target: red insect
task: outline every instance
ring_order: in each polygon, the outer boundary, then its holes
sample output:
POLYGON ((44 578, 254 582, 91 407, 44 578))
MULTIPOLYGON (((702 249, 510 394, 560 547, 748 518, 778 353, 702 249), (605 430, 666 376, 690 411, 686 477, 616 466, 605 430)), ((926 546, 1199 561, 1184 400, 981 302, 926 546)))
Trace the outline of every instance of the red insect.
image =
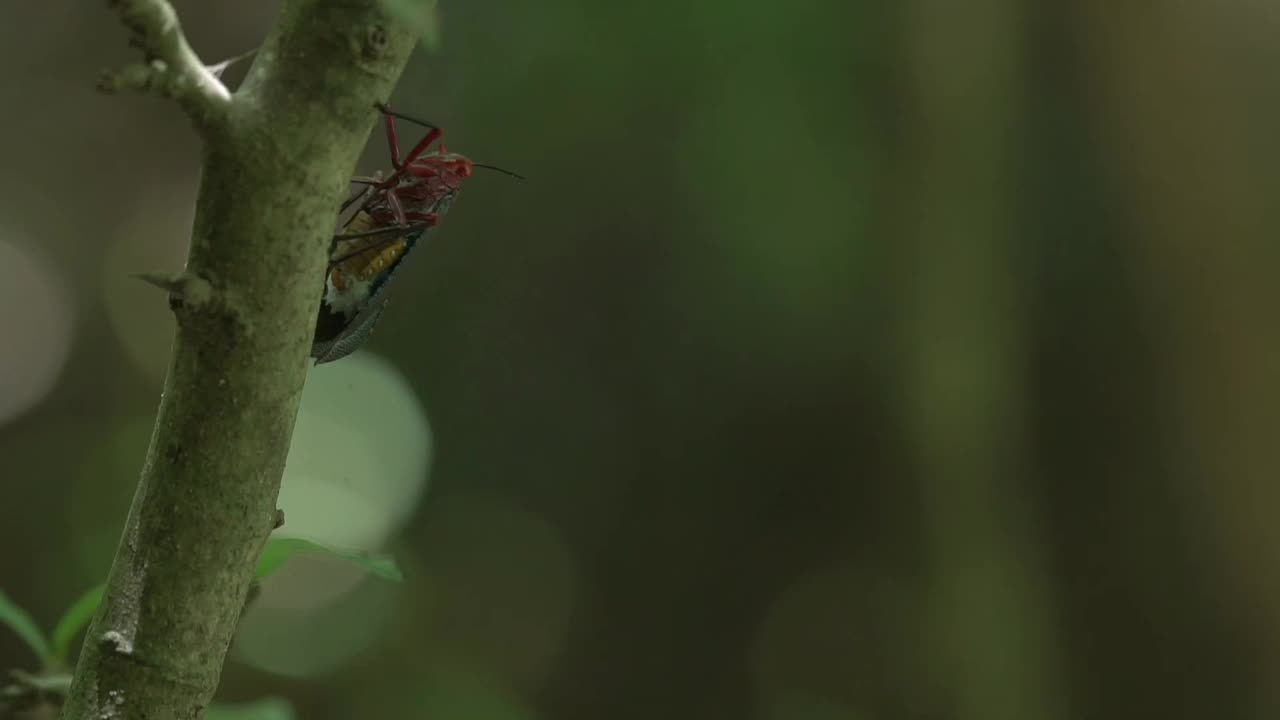
POLYGON ((356 198, 367 197, 361 207, 378 227, 396 226, 406 228, 413 224, 422 223, 429 227, 437 223, 441 214, 435 207, 439 199, 456 195, 462 181, 471 176, 474 164, 467 157, 448 151, 442 142, 436 151, 426 152, 444 134, 440 128, 393 112, 386 104, 378 104, 378 109, 382 111, 393 171, 389 177, 355 177, 352 182, 367 185, 366 192, 356 198), (396 117, 428 127, 428 131, 401 161, 395 121, 396 117))
POLYGON ((317 364, 338 359, 357 349, 368 336, 386 304, 386 287, 393 273, 420 237, 438 224, 458 194, 462 181, 471 176, 473 167, 485 167, 520 176, 492 166, 475 164, 460 154, 450 152, 441 144, 435 151, 427 149, 443 135, 439 128, 392 111, 388 106, 379 103, 394 171, 387 177, 355 177, 351 182, 365 185, 365 189, 342 205, 339 215, 358 201, 360 206, 344 225, 344 232, 333 238, 311 355, 317 364), (428 127, 428 131, 401 160, 395 122, 396 117, 428 127))

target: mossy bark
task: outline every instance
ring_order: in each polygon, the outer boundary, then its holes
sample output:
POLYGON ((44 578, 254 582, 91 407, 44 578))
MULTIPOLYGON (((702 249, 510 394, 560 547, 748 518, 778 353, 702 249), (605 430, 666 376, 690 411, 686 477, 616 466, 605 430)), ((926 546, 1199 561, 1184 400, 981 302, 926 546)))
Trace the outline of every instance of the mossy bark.
POLYGON ((392 21, 374 0, 286 0, 280 21, 260 50, 246 80, 233 97, 224 122, 205 128, 204 166, 188 263, 170 298, 178 319, 177 337, 151 443, 108 582, 106 596, 88 632, 63 717, 72 720, 91 718, 199 718, 210 701, 253 575, 255 561, 275 521, 276 500, 306 371, 325 261, 339 202, 376 116, 373 102, 387 99, 414 46, 415 32, 392 21))

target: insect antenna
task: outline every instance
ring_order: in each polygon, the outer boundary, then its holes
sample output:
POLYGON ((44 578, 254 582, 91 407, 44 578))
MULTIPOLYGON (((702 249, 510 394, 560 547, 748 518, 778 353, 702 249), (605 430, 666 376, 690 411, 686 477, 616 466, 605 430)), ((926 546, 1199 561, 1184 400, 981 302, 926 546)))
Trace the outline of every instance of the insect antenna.
POLYGON ((526 177, 518 173, 497 166, 478 163, 472 163, 472 167, 488 169, 502 173, 520 180, 526 180, 526 177))

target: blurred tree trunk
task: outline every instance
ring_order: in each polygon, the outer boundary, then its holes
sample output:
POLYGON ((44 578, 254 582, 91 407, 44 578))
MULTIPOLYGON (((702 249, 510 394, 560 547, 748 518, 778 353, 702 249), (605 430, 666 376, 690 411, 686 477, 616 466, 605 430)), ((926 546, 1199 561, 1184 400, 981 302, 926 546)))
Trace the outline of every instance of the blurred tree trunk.
POLYGON ((1274 201, 1280 178, 1265 152, 1274 152, 1275 102, 1269 83, 1252 84, 1279 60, 1274 49, 1275 17, 1271 5, 1247 3, 1162 3, 1133 6, 1095 0, 1080 4, 1078 34, 1090 76, 1099 89, 1095 114, 1137 227, 1134 248, 1145 273, 1142 292, 1166 362, 1162 379, 1168 388, 1169 448, 1189 499, 1206 523, 1200 536, 1216 546, 1208 555, 1223 560, 1213 571, 1226 615, 1239 619, 1232 634, 1256 645, 1244 654, 1261 662, 1253 686, 1270 690, 1271 696, 1255 698, 1261 718, 1280 712, 1280 692, 1273 678, 1280 670, 1280 527, 1276 519, 1280 472, 1280 322, 1280 283, 1276 278, 1280 257, 1274 201))
POLYGON ((181 37, 168 4, 154 0, 113 2, 149 61, 108 76, 111 85, 172 95, 194 120, 205 141, 204 166, 187 268, 180 275, 155 281, 169 288, 179 327, 150 449, 109 577, 106 595, 88 632, 63 716, 71 720, 94 718, 199 718, 215 691, 224 658, 252 578, 255 561, 274 523, 275 505, 307 365, 323 274, 338 205, 376 115, 372 104, 388 96, 415 42, 412 29, 393 26, 375 0, 287 0, 279 23, 263 45, 242 87, 232 96, 202 68, 181 37))
POLYGON ((928 650, 931 692, 949 717, 977 720, 1046 720, 1064 715, 1055 625, 1038 526, 1025 477, 1025 446, 1023 274, 1018 267, 1016 158, 1023 128, 1023 8, 1018 0, 987 0, 971 4, 916 0, 907 6, 905 29, 910 92, 909 139, 899 206, 908 274, 903 280, 907 358, 904 368, 906 414, 914 446, 931 571, 926 590, 926 625, 938 646, 928 650))

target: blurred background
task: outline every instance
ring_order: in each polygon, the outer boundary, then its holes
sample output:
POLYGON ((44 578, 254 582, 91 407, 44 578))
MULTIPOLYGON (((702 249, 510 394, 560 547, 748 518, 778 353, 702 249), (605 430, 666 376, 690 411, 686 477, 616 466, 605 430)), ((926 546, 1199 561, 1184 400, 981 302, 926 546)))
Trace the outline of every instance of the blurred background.
MULTIPOLYGON (((1255 0, 1043 3, 1026 0, 765 3, 443 0, 436 47, 418 49, 392 101, 443 126, 450 149, 527 174, 528 182, 478 172, 439 230, 409 259, 367 351, 310 372, 281 497, 289 535, 396 555, 407 580, 389 584, 337 559, 299 557, 268 581, 241 627, 218 697, 230 703, 282 696, 302 718, 937 720, 1280 717, 1280 339, 1277 229, 1280 5, 1255 0)), ((9 3, 0 16, 5 111, 0 129, 0 459, 0 588, 47 627, 107 570, 147 445, 174 327, 163 296, 128 275, 182 266, 198 181, 199 145, 180 112, 155 98, 98 96, 91 88, 100 68, 134 60, 122 29, 102 3, 9 3)), ((255 48, 275 19, 278 2, 176 2, 193 45, 209 63, 255 48)), ((0 631, 0 668, 35 668, 24 644, 0 631)), ((360 170, 387 167, 385 142, 373 135, 360 170)))

